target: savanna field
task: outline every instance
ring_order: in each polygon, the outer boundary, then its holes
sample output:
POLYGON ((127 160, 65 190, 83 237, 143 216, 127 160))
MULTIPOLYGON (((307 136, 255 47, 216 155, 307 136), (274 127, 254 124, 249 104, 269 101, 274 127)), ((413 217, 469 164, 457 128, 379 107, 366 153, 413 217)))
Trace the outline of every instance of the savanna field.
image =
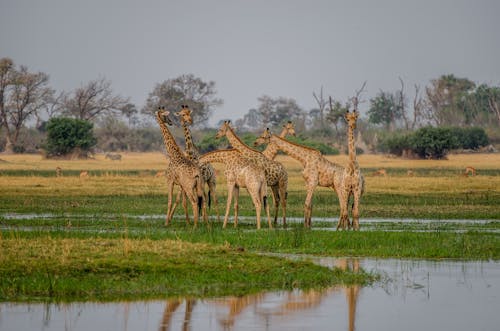
MULTIPOLYGON (((358 160, 366 181, 366 190, 361 202, 361 232, 334 231, 339 213, 338 202, 334 191, 318 187, 314 194, 312 230, 304 229, 302 222, 305 195, 300 163, 280 154, 277 160, 283 163, 289 174, 287 215, 288 227, 282 227, 280 211, 277 225, 271 230, 263 222, 263 229, 256 231, 254 210, 246 190, 242 189, 240 195, 240 221, 238 227, 222 229, 222 219, 225 210, 227 191, 221 165, 216 163, 218 207, 221 220, 217 221, 215 205, 210 208, 210 224, 187 225, 180 205, 171 226, 164 226, 167 198, 165 181, 161 174, 168 161, 162 153, 124 153, 121 161, 112 161, 99 154, 92 160, 46 160, 37 155, 2 155, 0 163, 0 301, 47 300, 107 300, 168 297, 177 295, 208 296, 254 292, 269 289, 322 287, 337 283, 369 283, 377 280, 377 275, 366 273, 355 274, 340 270, 335 272, 306 261, 292 261, 274 256, 275 253, 311 254, 319 256, 357 256, 403 258, 496 260, 500 259, 500 154, 469 154, 449 155, 448 160, 406 160, 377 155, 359 155, 358 160), (463 176, 467 166, 476 168, 476 176, 463 176), (56 177, 56 167, 61 167, 62 176, 56 177), (79 176, 85 170, 89 176, 79 176)), ((343 165, 347 164, 347 156, 329 156, 328 159, 343 165)))

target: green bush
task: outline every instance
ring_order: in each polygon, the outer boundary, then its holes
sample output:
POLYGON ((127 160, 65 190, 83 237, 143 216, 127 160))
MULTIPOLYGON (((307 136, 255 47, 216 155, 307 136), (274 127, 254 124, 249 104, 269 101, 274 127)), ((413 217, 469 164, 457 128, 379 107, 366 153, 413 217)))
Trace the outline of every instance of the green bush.
POLYGON ((378 146, 377 144, 377 148, 380 152, 389 153, 394 155, 401 156, 404 150, 412 149, 411 148, 410 135, 408 134, 396 133, 396 134, 384 136, 381 137, 378 146))
POLYGON ((454 149, 459 147, 459 142, 452 132, 451 128, 437 127, 424 127, 414 132, 410 137, 410 142, 411 148, 420 158, 440 159, 444 158, 449 150, 454 149))
POLYGON ((87 153, 92 147, 96 145, 97 141, 93 134, 93 124, 87 121, 69 118, 60 117, 56 117, 49 120, 46 127, 47 133, 47 139, 45 145, 48 157, 55 156, 65 156, 78 150, 82 154, 87 153))
POLYGON ((451 129, 453 134, 458 142, 458 148, 477 150, 481 147, 489 145, 489 140, 487 135, 484 129, 478 127, 462 128, 455 127, 451 129))

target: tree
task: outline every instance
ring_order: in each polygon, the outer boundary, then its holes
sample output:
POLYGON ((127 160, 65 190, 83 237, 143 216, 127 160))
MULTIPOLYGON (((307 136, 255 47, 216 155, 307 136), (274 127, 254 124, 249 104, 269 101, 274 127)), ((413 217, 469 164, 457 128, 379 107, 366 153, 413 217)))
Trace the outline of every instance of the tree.
MULTIPOLYGON (((223 100, 216 97, 215 81, 206 82, 191 74, 187 75, 182 75, 176 78, 167 80, 156 85, 154 89, 148 96, 145 107, 142 109, 142 113, 149 115, 153 115, 160 105, 172 110, 180 109, 181 105, 186 104, 192 109, 195 115, 193 126, 205 126, 215 107, 223 104, 223 100)), ((178 123, 177 117, 172 117, 172 120, 178 123)))
POLYGON ((491 87, 485 84, 481 84, 475 88, 475 90, 467 94, 463 101, 466 117, 467 115, 467 123, 471 125, 490 125, 494 122, 497 126, 500 125, 500 87, 491 87), (493 120, 490 118, 493 117, 493 120))
POLYGON ((380 91, 375 98, 370 99, 370 107, 368 111, 369 118, 369 122, 376 124, 382 124, 386 130, 390 131, 394 131, 396 127, 396 122, 403 118, 403 110, 402 105, 404 101, 400 101, 398 98, 398 94, 390 93, 391 92, 380 91))
POLYGON ((61 110, 64 115, 72 116, 78 119, 85 120, 94 120, 105 113, 116 112, 122 112, 131 117, 130 112, 133 108, 130 107, 129 99, 121 96, 113 94, 111 87, 111 82, 102 77, 91 81, 85 85, 78 88, 68 94, 64 95, 63 99, 60 106, 61 110))
POLYGON ((60 117, 54 117, 49 120, 46 127, 47 131, 47 139, 45 145, 48 157, 54 157, 67 156, 68 154, 72 154, 77 157, 86 157, 91 148, 97 143, 97 141, 93 134, 93 124, 89 121, 77 119, 60 117))
POLYGON ((323 87, 321 87, 319 95, 318 95, 314 92, 313 91, 313 96, 318 106, 317 111, 318 109, 319 125, 322 130, 323 129, 325 125, 325 120, 324 122, 325 116, 325 111, 328 104, 323 95, 323 87))
POLYGON ((298 121, 303 121, 304 112, 298 104, 295 99, 283 97, 273 98, 264 94, 264 96, 258 98, 259 104, 257 111, 260 118, 262 127, 268 127, 273 128, 277 127, 285 122, 291 120, 298 121))
POLYGON ((0 61, 0 125, 5 129, 6 137, 5 153, 13 153, 21 130, 27 121, 41 109, 47 106, 52 98, 54 91, 48 87, 49 76, 43 72, 33 73, 29 72, 25 65, 16 70, 13 60, 4 57, 0 61))
POLYGON ((439 78, 431 81, 431 86, 426 88, 426 93, 430 108, 430 118, 433 123, 438 126, 442 126, 446 125, 451 126, 463 126, 469 121, 471 114, 467 114, 466 111, 468 110, 464 103, 467 94, 475 88, 475 83, 465 78, 458 78, 453 75, 444 75, 439 78))

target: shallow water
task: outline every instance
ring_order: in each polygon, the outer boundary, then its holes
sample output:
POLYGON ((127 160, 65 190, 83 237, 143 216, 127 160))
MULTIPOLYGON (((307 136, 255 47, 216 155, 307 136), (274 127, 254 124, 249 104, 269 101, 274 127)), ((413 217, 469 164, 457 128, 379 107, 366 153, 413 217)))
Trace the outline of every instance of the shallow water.
POLYGON ((28 304, 0 303, 0 330, 221 330, 469 330, 497 330, 500 323, 500 263, 491 261, 469 262, 443 261, 318 258, 317 263, 356 270, 360 267, 367 271, 375 271, 384 275, 382 281, 370 287, 334 287, 320 291, 269 292, 240 297, 228 297, 198 300, 182 298, 162 301, 117 303, 28 304))

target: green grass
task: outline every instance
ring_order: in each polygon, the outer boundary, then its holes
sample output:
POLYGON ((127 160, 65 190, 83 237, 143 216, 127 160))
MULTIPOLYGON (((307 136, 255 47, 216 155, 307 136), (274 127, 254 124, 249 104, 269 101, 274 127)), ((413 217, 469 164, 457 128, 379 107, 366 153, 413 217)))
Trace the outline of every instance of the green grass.
MULTIPOLYGON (((239 214, 250 218, 240 221, 238 228, 223 229, 220 222, 202 223, 196 228, 185 223, 180 206, 170 227, 164 227, 167 199, 163 178, 153 178, 155 171, 110 163, 116 169, 100 170, 99 163, 89 168, 91 177, 80 181, 78 164, 66 164, 63 178, 53 178, 55 164, 23 170, 13 167, 0 171, 0 301, 24 301, 123 300, 161 298, 180 296, 205 297, 253 293, 265 290, 326 287, 341 283, 367 284, 376 280, 376 275, 322 267, 307 261, 289 261, 278 254, 302 254, 319 256, 354 257, 500 260, 500 192, 498 188, 500 169, 489 167, 477 170, 480 175, 470 179, 458 176, 463 166, 443 168, 420 167, 414 169, 415 178, 406 178, 406 166, 387 168, 388 178, 370 177, 370 170, 376 170, 378 166, 363 169, 366 175, 367 189, 360 206, 362 232, 329 231, 336 225, 319 220, 323 217, 336 219, 339 214, 338 199, 333 191, 322 188, 316 189, 313 200, 313 230, 307 230, 299 223, 268 230, 264 222, 262 231, 255 231, 254 209, 245 190, 241 190, 239 214), (372 218, 428 219, 432 222, 366 222, 372 218), (491 220, 480 224, 441 221, 448 220, 491 220), (9 214, 28 215, 13 218, 9 214)), ((289 170, 287 216, 302 219, 305 194, 299 167, 289 170)), ((226 188, 221 175, 218 184, 219 210, 222 217, 225 208, 226 188)))
MULTIPOLYGON (((372 193, 368 192, 362 197, 361 216, 365 218, 383 217, 390 218, 443 219, 500 219, 500 191, 481 190, 464 193, 417 193, 413 194, 391 193, 372 193)), ((6 213, 14 211, 18 213, 48 213, 61 214, 65 213, 84 214, 94 214, 113 213, 139 215, 166 214, 167 195, 154 193, 134 195, 119 194, 113 195, 84 195, 64 196, 59 194, 53 195, 4 195, 0 194, 0 213, 6 213)), ((337 197, 333 192, 318 188, 313 197, 313 217, 338 217, 339 213, 339 206, 337 197)), ((297 191, 288 191, 287 215, 291 217, 302 217, 305 193, 297 191)), ((255 212, 248 196, 245 191, 240 197, 240 215, 253 216, 255 212)), ((219 212, 223 215, 225 208, 225 195, 219 194, 219 212)), ((180 207, 175 212, 180 216, 183 212, 180 207)), ((215 215, 213 209, 210 214, 215 215)))
POLYGON ((333 270, 305 261, 296 261, 275 257, 259 255, 231 245, 191 244, 182 240, 157 240, 122 237, 118 238, 81 238, 53 236, 46 234, 26 237, 12 233, 0 240, 0 301, 48 301, 97 300, 101 301, 162 298, 179 296, 208 297, 230 295, 240 295, 267 290, 326 287, 335 284, 369 283, 377 277, 362 272, 357 274, 337 269, 333 270))

